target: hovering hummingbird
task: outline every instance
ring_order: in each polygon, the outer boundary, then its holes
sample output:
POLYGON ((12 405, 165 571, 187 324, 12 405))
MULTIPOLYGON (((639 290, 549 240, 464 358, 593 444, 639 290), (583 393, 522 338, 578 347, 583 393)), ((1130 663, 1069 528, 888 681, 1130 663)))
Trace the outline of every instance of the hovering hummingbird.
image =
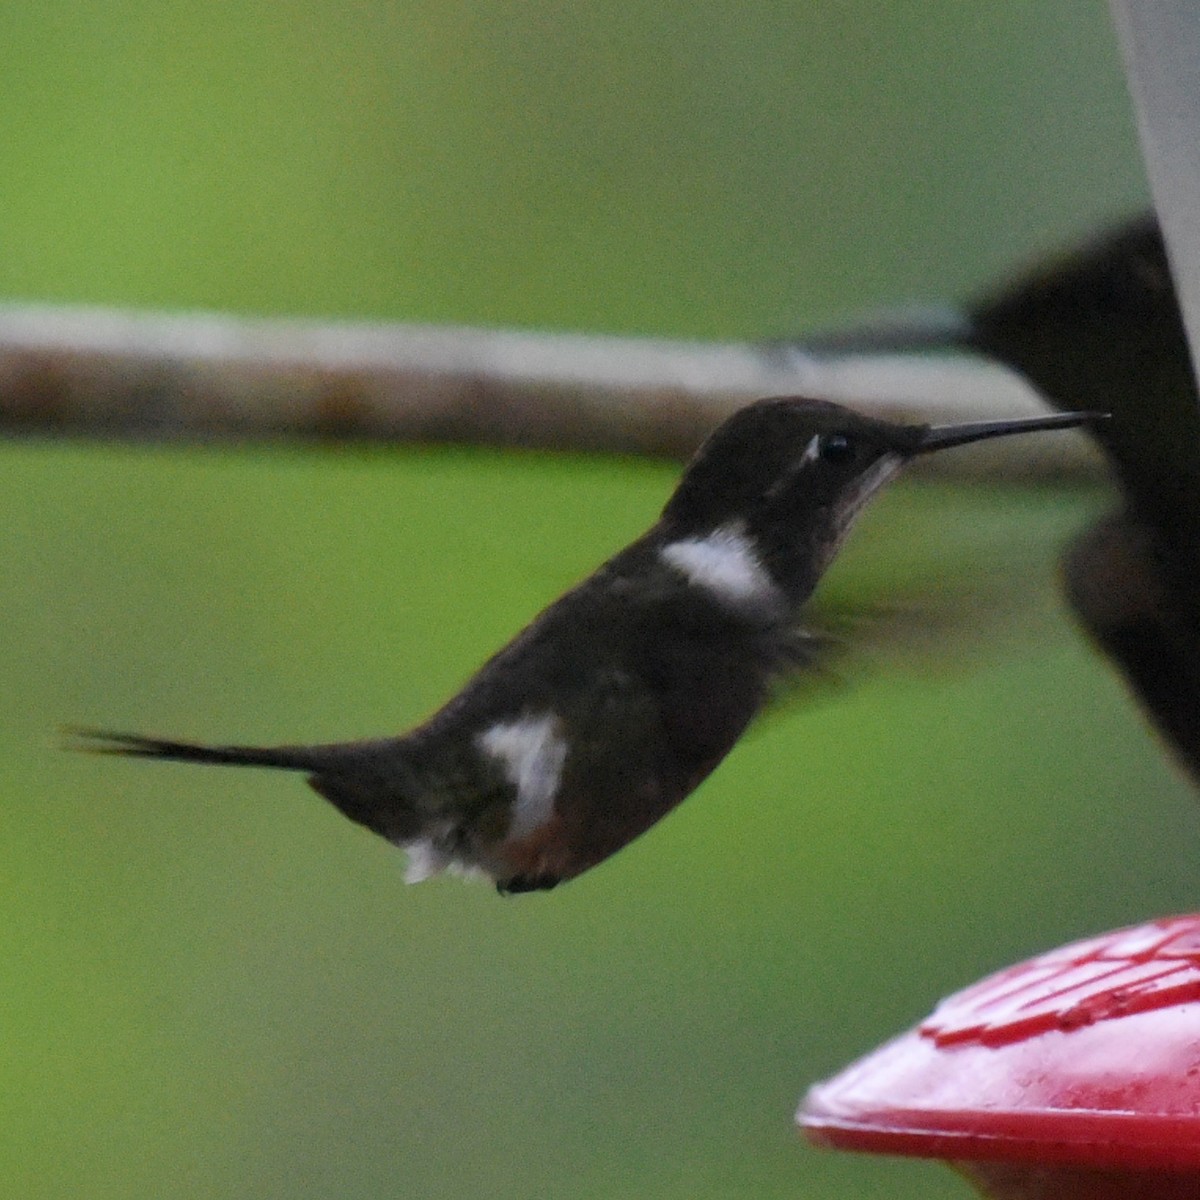
POLYGON ((307 772, 309 784, 350 819, 409 851, 408 881, 417 881, 447 868, 489 876, 502 894, 549 889, 608 858, 678 805, 726 756, 782 678, 813 666, 821 641, 800 624, 800 613, 864 505, 915 456, 992 437, 1076 426, 1102 414, 1074 413, 946 426, 893 424, 814 399, 761 400, 735 413, 700 447, 653 527, 541 613, 433 716, 404 736, 342 743, 267 747, 215 746, 104 731, 81 731, 84 747, 102 753, 307 772))

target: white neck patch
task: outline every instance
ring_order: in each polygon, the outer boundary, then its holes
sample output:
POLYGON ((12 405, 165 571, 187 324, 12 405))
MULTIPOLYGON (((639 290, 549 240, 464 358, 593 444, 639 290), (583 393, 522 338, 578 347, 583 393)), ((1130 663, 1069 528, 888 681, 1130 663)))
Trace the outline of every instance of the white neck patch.
POLYGON ((534 831, 551 817, 568 749, 558 718, 552 711, 538 715, 524 715, 514 721, 494 723, 476 736, 475 743, 480 751, 499 762, 509 783, 517 790, 508 835, 512 837, 522 837, 534 831))
POLYGON ((721 525, 703 537, 683 539, 663 546, 659 553, 665 563, 685 576, 692 584, 709 592, 726 603, 741 607, 771 602, 777 599, 777 589, 769 573, 760 561, 752 539, 738 524, 721 525))

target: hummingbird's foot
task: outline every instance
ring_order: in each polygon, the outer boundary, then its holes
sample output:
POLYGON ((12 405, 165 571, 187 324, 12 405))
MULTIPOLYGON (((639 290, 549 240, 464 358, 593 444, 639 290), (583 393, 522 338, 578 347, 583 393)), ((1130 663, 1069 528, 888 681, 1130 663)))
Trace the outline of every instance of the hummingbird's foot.
POLYGON ((496 883, 496 891, 503 896, 534 891, 541 891, 553 889, 561 881, 559 877, 549 874, 540 874, 536 875, 518 875, 496 883))

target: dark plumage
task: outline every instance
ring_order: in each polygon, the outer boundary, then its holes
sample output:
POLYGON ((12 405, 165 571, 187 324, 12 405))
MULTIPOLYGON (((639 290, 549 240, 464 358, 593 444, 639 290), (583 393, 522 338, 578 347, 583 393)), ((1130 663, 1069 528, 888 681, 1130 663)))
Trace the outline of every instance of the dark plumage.
POLYGON ((764 704, 777 678, 811 660, 812 642, 799 627, 801 611, 860 509, 914 455, 986 437, 1080 424, 1089 414, 1060 414, 1020 421, 938 428, 899 425, 867 418, 830 403, 791 398, 762 401, 736 412, 702 446, 651 530, 546 609, 426 722, 401 737, 326 745, 273 747, 208 746, 120 733, 84 732, 85 747, 107 753, 207 763, 274 767, 305 772, 312 787, 353 820, 410 851, 412 879, 450 866, 485 873, 504 893, 549 888, 606 859, 677 805, 720 763, 764 704))

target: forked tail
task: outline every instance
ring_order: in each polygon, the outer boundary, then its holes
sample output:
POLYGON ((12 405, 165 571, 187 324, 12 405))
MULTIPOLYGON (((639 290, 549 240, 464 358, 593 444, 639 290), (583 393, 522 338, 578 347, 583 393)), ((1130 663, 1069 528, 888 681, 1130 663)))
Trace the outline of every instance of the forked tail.
POLYGON ((328 752, 319 747, 291 746, 265 747, 237 746, 215 746, 96 729, 71 729, 67 731, 69 748, 92 753, 221 765, 256 766, 290 770, 317 771, 328 764, 328 752))
POLYGON ((307 772, 309 785, 351 820, 394 842, 405 843, 421 837, 422 821, 405 799, 402 784, 409 777, 398 749, 400 738, 375 742, 292 745, 269 747, 207 745, 103 730, 68 729, 69 748, 99 754, 207 764, 273 768, 307 772))

